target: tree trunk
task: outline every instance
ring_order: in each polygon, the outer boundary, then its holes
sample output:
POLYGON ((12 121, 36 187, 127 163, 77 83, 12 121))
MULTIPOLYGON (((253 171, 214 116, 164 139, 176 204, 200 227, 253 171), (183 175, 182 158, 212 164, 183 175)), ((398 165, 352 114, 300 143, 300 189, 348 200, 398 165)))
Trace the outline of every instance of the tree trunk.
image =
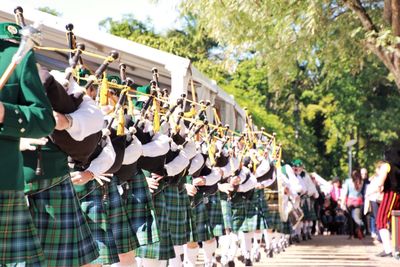
MULTIPOLYGON (((391 52, 387 51, 384 47, 376 46, 375 40, 371 39, 366 41, 366 47, 377 56, 391 73, 397 86, 397 89, 400 93, 400 52, 391 52)), ((378 29, 362 5, 360 0, 344 0, 345 5, 356 14, 360 21, 363 27, 367 31, 373 31, 378 33, 378 29)), ((390 9, 392 30, 396 36, 400 36, 400 0, 385 1, 385 6, 384 13, 387 12, 389 13, 389 9, 390 9), (390 4, 390 8, 386 6, 390 4)), ((385 17, 388 14, 384 14, 385 17)))
POLYGON ((392 13, 391 4, 392 0, 384 0, 384 8, 383 17, 385 21, 388 25, 391 25, 392 19, 392 13))

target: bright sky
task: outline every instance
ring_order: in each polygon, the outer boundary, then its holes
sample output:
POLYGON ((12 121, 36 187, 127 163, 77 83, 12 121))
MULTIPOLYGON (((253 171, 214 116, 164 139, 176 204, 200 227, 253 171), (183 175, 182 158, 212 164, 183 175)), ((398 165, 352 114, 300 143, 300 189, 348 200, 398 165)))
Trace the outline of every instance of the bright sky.
POLYGON ((180 0, 160 0, 156 1, 144 0, 4 0, 18 6, 35 8, 44 7, 49 7, 56 10, 61 13, 63 18, 70 21, 71 23, 84 22, 90 27, 98 28, 99 21, 108 17, 118 19, 124 14, 133 14, 136 19, 143 21, 150 17, 153 26, 159 33, 170 28, 180 28, 180 24, 178 19, 179 13, 177 9, 180 0))

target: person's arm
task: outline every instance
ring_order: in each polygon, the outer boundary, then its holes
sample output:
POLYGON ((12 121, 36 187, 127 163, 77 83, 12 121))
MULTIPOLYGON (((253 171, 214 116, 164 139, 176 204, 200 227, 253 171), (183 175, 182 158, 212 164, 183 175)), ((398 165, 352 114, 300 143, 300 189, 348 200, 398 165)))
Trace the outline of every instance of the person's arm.
POLYGON ((220 168, 213 167, 211 171, 211 173, 206 176, 204 176, 205 180, 205 185, 208 186, 213 185, 219 181, 221 180, 221 173, 219 169, 220 168))
POLYGON ((100 109, 96 105, 94 101, 88 96, 84 96, 82 102, 79 107, 75 112, 68 114, 72 120, 72 124, 70 128, 65 130, 70 134, 72 138, 78 141, 82 140, 88 136, 95 133, 99 131, 103 128, 104 117, 100 109))
POLYGON ((43 86, 39 77, 33 52, 29 52, 21 62, 21 66, 20 89, 18 97, 18 104, 14 104, 5 102, 0 102, 0 135, 3 135, 15 137, 24 137, 39 138, 49 135, 53 130, 55 126, 55 121, 53 117, 51 105, 45 95, 43 86))
POLYGON ((346 205, 346 202, 347 196, 349 192, 348 184, 347 179, 343 185, 340 196, 341 206, 342 209, 344 209, 346 205))
POLYGON ((93 160, 92 161, 89 166, 86 170, 91 172, 96 176, 104 174, 107 170, 111 168, 114 163, 115 158, 116 154, 112 145, 111 141, 109 137, 107 137, 107 143, 98 157, 93 160))
POLYGON ((240 192, 247 192, 252 189, 256 187, 257 183, 257 180, 255 176, 254 175, 250 175, 252 176, 243 184, 240 184, 237 191, 240 192))
POLYGON ((390 171, 391 166, 387 163, 384 164, 383 163, 377 171, 376 177, 373 179, 377 179, 376 184, 380 187, 382 187, 384 184, 387 177, 387 175, 390 171))

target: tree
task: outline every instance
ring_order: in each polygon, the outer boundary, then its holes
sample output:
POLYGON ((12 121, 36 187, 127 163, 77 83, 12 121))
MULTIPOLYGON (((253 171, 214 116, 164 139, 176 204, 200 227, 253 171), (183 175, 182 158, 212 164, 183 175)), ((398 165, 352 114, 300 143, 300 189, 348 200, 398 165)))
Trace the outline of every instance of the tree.
POLYGON ((389 78, 396 82, 398 90, 400 90, 399 48, 400 34, 400 18, 399 14, 400 2, 396 0, 342 0, 314 0, 304 1, 286 0, 282 1, 270 0, 249 0, 245 1, 227 0, 187 0, 182 3, 183 12, 189 12, 197 17, 201 26, 206 28, 212 37, 228 46, 233 53, 248 51, 257 51, 259 58, 269 63, 269 75, 276 87, 293 80, 296 73, 296 62, 307 62, 308 68, 314 70, 318 68, 320 63, 325 62, 323 71, 327 76, 327 81, 336 79, 336 70, 331 74, 332 63, 341 62, 353 72, 361 71, 371 52, 377 56, 390 72, 389 78))
POLYGON ((59 12, 55 9, 48 7, 39 7, 38 10, 58 17, 62 15, 63 14, 59 12))

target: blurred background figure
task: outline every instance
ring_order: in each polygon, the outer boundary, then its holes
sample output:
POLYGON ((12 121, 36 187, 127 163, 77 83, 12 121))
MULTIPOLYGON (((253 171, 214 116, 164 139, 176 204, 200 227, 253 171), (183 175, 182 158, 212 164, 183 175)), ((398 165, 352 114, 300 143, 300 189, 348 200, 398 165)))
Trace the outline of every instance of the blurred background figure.
POLYGON ((363 207, 362 184, 363 186, 361 175, 359 170, 354 170, 351 175, 351 178, 346 179, 343 188, 341 200, 342 201, 341 205, 342 209, 347 211, 348 223, 348 227, 349 239, 351 239, 355 236, 362 240, 363 236, 363 229, 364 225, 362 219, 362 214, 361 210, 363 207))
MULTIPOLYGON (((365 168, 361 168, 360 171, 361 176, 362 180, 362 190, 363 202, 365 206, 365 197, 366 189, 369 183, 370 183, 368 174, 368 170, 365 168)), ((365 235, 369 235, 371 234, 370 217, 370 213, 369 211, 366 213, 362 212, 362 219, 364 226, 364 233, 365 235)), ((366 205, 369 205, 368 201, 366 205)))

